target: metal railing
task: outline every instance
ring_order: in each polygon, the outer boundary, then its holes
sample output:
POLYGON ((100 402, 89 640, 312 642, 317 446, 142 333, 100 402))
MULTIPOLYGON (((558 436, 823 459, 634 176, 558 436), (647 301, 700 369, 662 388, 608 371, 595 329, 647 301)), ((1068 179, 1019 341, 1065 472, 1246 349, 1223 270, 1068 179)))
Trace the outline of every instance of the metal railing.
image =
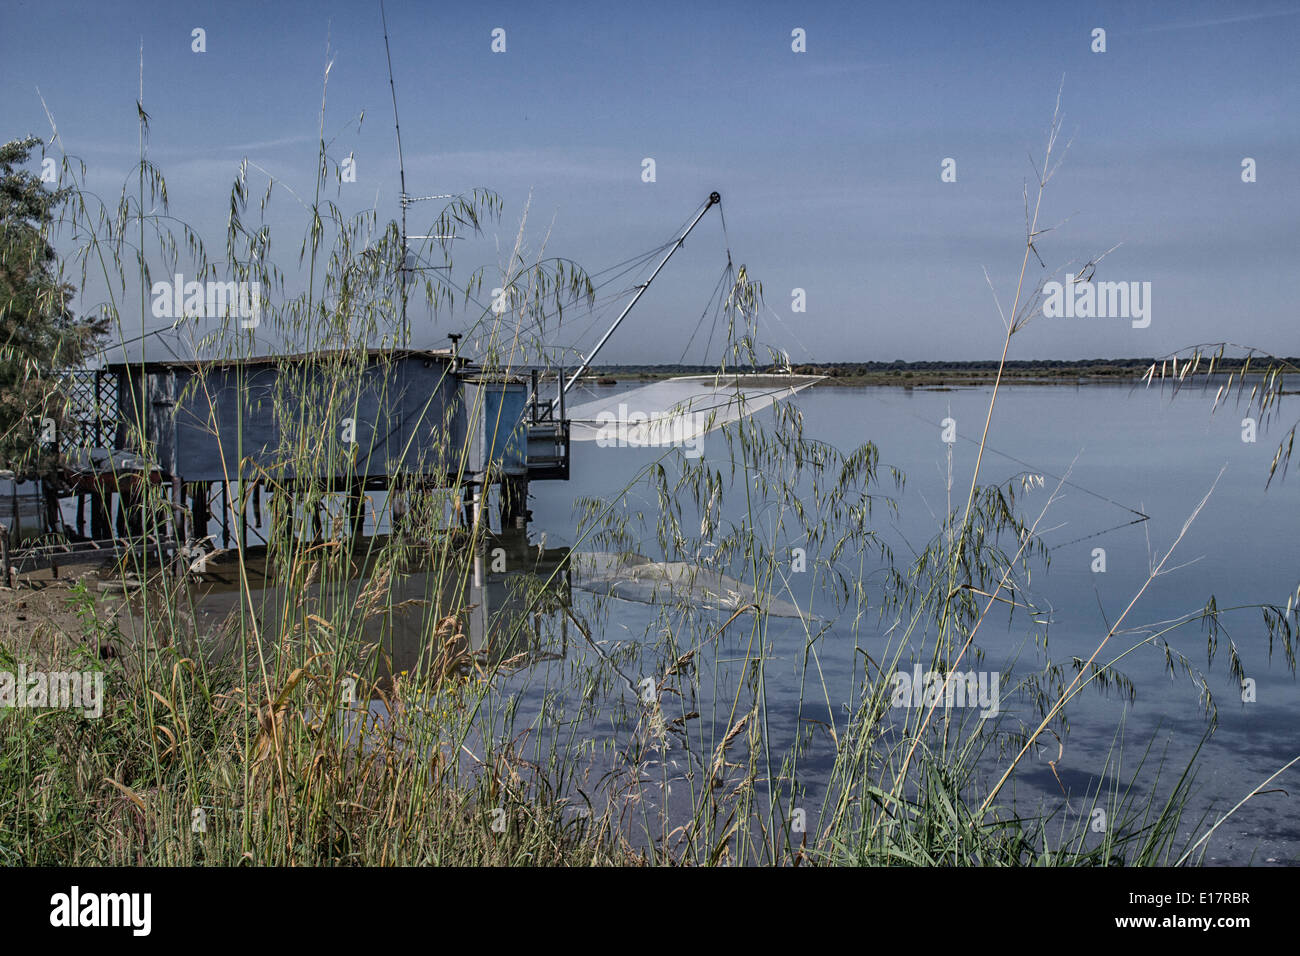
POLYGON ((57 435, 58 451, 66 458, 73 458, 95 448, 112 448, 116 438, 118 409, 117 378, 103 369, 70 369, 63 374, 62 387, 66 401, 63 421, 57 435))

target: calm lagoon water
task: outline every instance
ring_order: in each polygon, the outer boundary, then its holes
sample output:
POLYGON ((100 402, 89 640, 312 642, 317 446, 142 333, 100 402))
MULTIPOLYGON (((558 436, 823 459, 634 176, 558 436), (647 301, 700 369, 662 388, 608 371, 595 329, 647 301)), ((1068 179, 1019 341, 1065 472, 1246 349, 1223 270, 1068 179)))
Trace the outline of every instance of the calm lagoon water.
MULTIPOLYGON (((1046 656, 1024 616, 982 630, 983 668, 1018 675, 1075 657, 1087 659, 1212 486, 1213 493, 1168 563, 1169 571, 1151 582, 1108 648, 1121 651, 1173 620, 1200 611, 1212 595, 1220 607, 1260 603, 1285 604, 1300 582, 1300 476, 1279 477, 1266 489, 1267 471, 1282 430, 1261 431, 1256 443, 1242 442, 1241 412, 1230 405, 1210 414, 1214 391, 1186 390, 1175 399, 1165 390, 1119 385, 1005 386, 995 412, 981 474, 984 485, 1027 474, 1043 475, 1044 487, 1017 495, 1017 510, 1033 520, 1068 473, 1039 527, 1051 564, 1035 569, 1029 594, 1048 619, 1046 656), (1105 572, 1097 572, 1097 547, 1105 550, 1105 572)), ((954 390, 822 387, 798 396, 806 435, 846 451, 867 440, 907 478, 901 492, 886 480, 875 491, 896 498, 897 514, 879 507, 871 521, 900 562, 933 538, 947 509, 950 450, 954 508, 964 503, 991 389, 954 390), (956 442, 943 442, 943 419, 955 422, 956 442)), ((1147 644, 1117 665, 1136 687, 1136 698, 1087 690, 1069 706, 1070 729, 1058 754, 1055 740, 1013 780, 1017 803, 1073 808, 1105 769, 1106 756, 1121 738, 1123 761, 1115 776, 1127 783, 1149 743, 1152 756, 1137 778, 1139 793, 1176 779, 1209 727, 1196 686, 1180 671, 1170 677, 1163 650, 1147 644), (1154 766, 1163 757, 1166 764, 1157 785, 1154 766)), ((1300 752, 1300 687, 1279 650, 1272 659, 1259 610, 1246 610, 1229 616, 1212 665, 1199 623, 1167 633, 1167 642, 1205 676, 1218 707, 1218 726, 1202 748, 1189 822, 1227 810, 1300 752), (1249 703, 1228 670, 1227 640, 1234 641, 1255 690, 1249 703)), ((816 605, 829 627, 818 646, 827 695, 800 685, 806 633, 798 619, 771 618, 767 624, 774 655, 767 672, 768 722, 775 753, 790 745, 809 720, 844 720, 858 644, 869 652, 886 641, 879 617, 873 614, 857 635, 821 602, 816 605)), ((663 449, 610 448, 574 443, 571 482, 533 485, 534 540, 545 534, 549 546, 572 544, 578 496, 616 500, 625 511, 653 514, 658 505, 646 484, 632 484, 639 471, 662 455, 663 449)), ((1299 765, 1281 776, 1215 833, 1206 860, 1213 863, 1292 863, 1300 856, 1300 769, 1299 765)), ((593 653, 618 657, 618 649, 662 628, 661 607, 574 591, 575 611, 592 626, 593 653)), ((799 769, 809 806, 816 806, 833 755, 830 746, 814 745, 799 769)), ((740 678, 728 672, 725 640, 701 683, 726 705, 740 678)), ((1036 725, 1037 712, 1015 693, 1002 703, 1006 718, 1036 725)), ((705 461, 728 472, 726 441, 711 435, 704 444, 705 461)), ((633 695, 641 671, 629 663, 611 693, 633 695)), ((555 684, 535 673, 517 685, 521 700, 555 684)), ((885 580, 877 566, 864 575, 874 603, 885 580)), ((811 599, 794 574, 786 599, 805 605, 811 599)), ((583 733, 618 735, 620 727, 594 720, 583 733)), ((1280 420, 1295 421, 1296 401, 1287 398, 1280 420)), ((645 554, 658 559, 652 533, 642 542, 645 554)), ((609 395, 624 386, 592 389, 592 395, 609 395)))

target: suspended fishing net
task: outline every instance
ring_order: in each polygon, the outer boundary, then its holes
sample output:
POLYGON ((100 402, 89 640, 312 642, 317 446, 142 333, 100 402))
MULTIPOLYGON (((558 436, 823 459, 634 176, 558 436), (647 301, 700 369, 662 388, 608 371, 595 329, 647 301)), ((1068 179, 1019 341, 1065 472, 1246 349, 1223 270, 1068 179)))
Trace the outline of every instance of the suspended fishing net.
POLYGON ((657 447, 697 443, 700 437, 722 426, 758 412, 820 381, 824 376, 785 374, 738 373, 675 377, 568 407, 566 413, 571 422, 571 438, 575 441, 595 441, 604 447, 657 447))

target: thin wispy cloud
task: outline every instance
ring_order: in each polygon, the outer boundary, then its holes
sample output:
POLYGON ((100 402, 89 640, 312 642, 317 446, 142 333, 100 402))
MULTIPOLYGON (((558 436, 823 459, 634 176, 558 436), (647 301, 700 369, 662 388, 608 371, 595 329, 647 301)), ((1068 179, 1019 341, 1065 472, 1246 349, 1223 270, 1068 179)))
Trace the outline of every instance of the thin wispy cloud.
MULTIPOLYGON (((127 136, 116 142, 104 140, 92 141, 60 136, 70 155, 89 156, 137 156, 139 148, 133 128, 127 136)), ((243 143, 220 143, 206 144, 202 147, 205 151, 218 150, 223 152, 239 154, 257 152, 283 146, 315 143, 316 137, 304 135, 243 143)), ((191 158, 195 151, 192 145, 183 146, 149 143, 146 147, 147 153, 152 157, 160 159, 171 157, 191 158)), ((50 136, 46 134, 45 139, 49 142, 50 136)))
POLYGON ((221 144, 219 148, 228 151, 244 152, 261 150, 288 145, 296 145, 316 142, 316 137, 308 135, 285 137, 275 139, 235 144, 221 144))
POLYGON ((1300 15, 1300 8, 1287 10, 1259 13, 1241 14, 1232 16, 1171 23, 1152 26, 1137 30, 1136 33, 1154 33, 1204 28, 1292 16, 1300 15))
MULTIPOLYGON (((640 175, 641 155, 609 149, 569 149, 549 148, 511 148, 495 150, 458 151, 410 154, 406 158, 408 179, 413 171, 429 171, 430 175, 463 173, 467 175, 500 177, 502 181, 544 182, 548 180, 561 180, 623 184, 640 175)), ((698 173, 707 169, 680 157, 674 157, 674 168, 679 175, 698 173)))
POLYGON ((888 69, 890 65, 883 62, 847 62, 849 63, 815 64, 811 65, 799 71, 805 75, 822 76, 843 76, 888 69))

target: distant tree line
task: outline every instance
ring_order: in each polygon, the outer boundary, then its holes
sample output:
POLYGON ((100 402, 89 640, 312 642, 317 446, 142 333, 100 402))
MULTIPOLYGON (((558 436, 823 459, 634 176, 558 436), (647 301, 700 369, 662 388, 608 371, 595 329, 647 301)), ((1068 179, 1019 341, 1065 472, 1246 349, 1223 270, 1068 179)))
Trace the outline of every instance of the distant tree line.
MULTIPOLYGON (((851 377, 893 372, 941 372, 958 374, 964 372, 995 372, 1000 364, 997 359, 966 361, 893 361, 805 363, 786 367, 777 365, 732 367, 734 371, 770 373, 790 371, 797 374, 817 374, 832 377, 851 377)), ((1060 360, 1045 359, 1007 360, 1006 369, 1013 372, 1074 372, 1087 373, 1102 370, 1130 371, 1144 374, 1154 362, 1158 367, 1165 359, 1141 357, 1137 358, 1103 358, 1060 360)), ((667 375, 703 374, 717 371, 717 366, 674 364, 621 364, 593 367, 592 374, 598 376, 650 374, 667 375)), ((1246 359, 1225 357, 1215 361, 1215 368, 1230 372, 1243 368, 1246 359)), ((1261 358, 1257 356, 1251 364, 1262 369, 1261 358)), ((1280 360, 1300 364, 1300 357, 1280 360)))

